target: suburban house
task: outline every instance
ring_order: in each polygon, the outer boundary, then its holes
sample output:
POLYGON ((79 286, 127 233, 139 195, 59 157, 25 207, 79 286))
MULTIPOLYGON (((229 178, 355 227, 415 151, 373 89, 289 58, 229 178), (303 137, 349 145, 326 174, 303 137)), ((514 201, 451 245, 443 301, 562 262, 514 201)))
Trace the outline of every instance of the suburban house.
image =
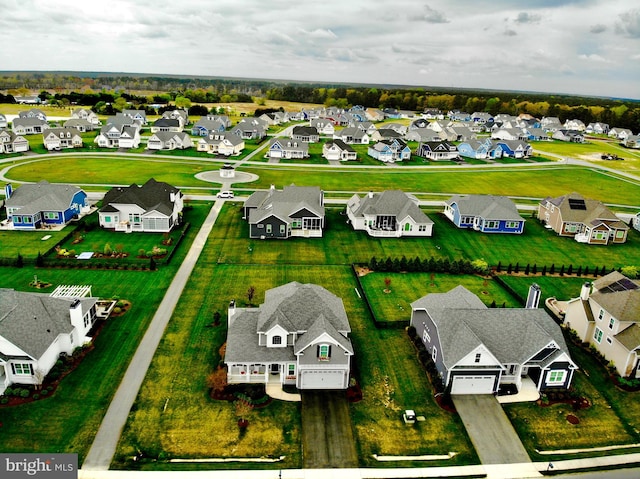
POLYGON ((370 140, 369 136, 366 131, 357 127, 348 127, 334 133, 333 138, 342 140, 344 143, 351 144, 369 144, 370 140))
POLYGON ((180 125, 180 131, 187 125, 189 124, 189 119, 188 112, 183 109, 175 109, 173 110, 167 110, 162 113, 162 119, 168 119, 177 120, 180 125))
POLYGON ((428 141, 420 143, 417 149, 416 155, 424 158, 436 161, 443 161, 455 159, 459 156, 458 150, 456 146, 445 141, 440 141, 432 142, 428 141))
POLYGON ((399 190, 387 190, 381 193, 370 192, 362 198, 356 194, 349 199, 346 209, 349 220, 355 230, 364 230, 372 237, 392 237, 415 236, 428 237, 432 235, 433 222, 418 206, 418 199, 399 190))
POLYGON ((148 140, 147 147, 148 150, 166 150, 185 149, 193 147, 193 142, 190 136, 185 132, 169 132, 161 131, 152 134, 148 140))
POLYGON ((335 128, 332 122, 324 118, 318 118, 310 120, 310 126, 316 128, 319 135, 332 136, 335 132, 335 128))
POLYGON ((575 192, 555 198, 547 197, 538 204, 538 217, 546 226, 562 236, 569 236, 574 237, 576 241, 591 244, 601 244, 622 243, 626 242, 629 227, 604 205, 599 201, 585 198, 579 194, 575 192))
POLYGON ((624 140, 628 137, 633 135, 632 131, 630 129, 616 127, 612 128, 611 128, 608 134, 609 138, 616 138, 620 140, 624 140))
POLYGON ((226 115, 221 115, 215 114, 209 113, 211 114, 206 115, 206 117, 202 117, 202 119, 206 119, 210 121, 217 121, 221 122, 224 126, 225 130, 231 127, 231 122, 230 118, 226 115))
POLYGON ((525 219, 520 216, 514 203, 508 197, 488 195, 455 195, 445 202, 444 214, 459 228, 470 228, 485 233, 503 233, 520 234, 524 232, 525 219))
POLYGON ((4 154, 24 152, 29 150, 29 144, 28 140, 21 135, 19 135, 11 131, 4 129, 0 129, 0 154, 4 154))
POLYGON ((579 297, 569 300, 564 307, 564 322, 567 327, 575 331, 581 340, 588 343, 597 350, 614 365, 618 374, 623 377, 637 378, 640 358, 640 284, 615 271, 590 283, 584 283, 579 297))
POLYGON ((100 125, 100 121, 98 115, 90 109, 79 108, 72 111, 71 118, 74 119, 79 119, 88 121, 91 125, 100 125))
POLYGON ((225 132, 221 133, 211 133, 205 138, 198 139, 197 147, 197 151, 207 152, 211 154, 218 154, 226 156, 237 156, 245 149, 245 141, 239 136, 225 132))
POLYGON ((7 119, 5 115, 0 113, 0 129, 9 127, 8 126, 8 122, 7 119))
POLYGON ((586 128, 585 123, 578 119, 567 119, 563 125, 565 129, 569 130, 573 130, 583 132, 587 129, 586 128))
POLYGON ((453 394, 497 394, 501 386, 514 385, 519 392, 525 381, 533 384, 538 391, 569 388, 577 366, 571 358, 560 327, 542 308, 488 308, 478 297, 462 286, 458 286, 446 293, 431 293, 412 303, 411 325, 431 356, 444 386, 453 394))
POLYGON ((365 111, 366 118, 371 121, 381 121, 385 119, 385 115, 384 112, 379 109, 375 108, 367 108, 365 111))
POLYGON ((585 141, 583 132, 576 130, 558 129, 552 134, 552 139, 566 142, 583 143, 585 141))
POLYGON ((178 118, 168 118, 162 117, 164 118, 160 118, 153 123, 150 129, 151 133, 164 132, 180 132, 183 130, 183 126, 178 118))
POLYGON ((77 129, 71 128, 51 128, 43 132, 43 142, 48 151, 64 149, 81 148, 83 145, 83 141, 77 129))
POLYGON ((18 118, 37 118, 44 121, 47 121, 47 117, 45 113, 41 110, 36 108, 32 108, 32 109, 25 111, 20 111, 18 114, 18 118))
POLYGON ((322 156, 328 160, 337 160, 342 161, 357 160, 357 152, 349 145, 343 141, 338 139, 334 139, 326 142, 323 146, 323 151, 322 156))
POLYGON ((386 128, 387 125, 385 125, 385 128, 381 128, 372 133, 371 139, 375 141, 380 141, 396 139, 401 139, 404 137, 404 133, 400 133, 394 129, 386 128))
POLYGON ((256 308, 237 308, 233 300, 230 305, 228 313, 228 329, 224 361, 227 367, 227 380, 228 384, 251 383, 294 385, 299 389, 343 390, 349 386, 350 365, 354 350, 348 335, 351 330, 342 299, 319 285, 292 282, 266 291, 264 303, 256 308))
POLYGON ((72 118, 63 123, 63 128, 72 128, 80 132, 84 132, 93 131, 95 125, 86 119, 72 118))
POLYGON ((232 134, 236 135, 243 139, 261 139, 265 137, 268 128, 268 124, 259 118, 243 118, 237 125, 230 130, 232 134))
POLYGON ((89 211, 90 207, 87 200, 87 195, 80 187, 64 184, 52 184, 43 180, 34 184, 24 184, 15 190, 9 184, 5 188, 5 206, 8 219, 14 229, 25 230, 34 230, 39 228, 64 226, 70 221, 89 211))
POLYGON ((45 130, 49 128, 47 121, 36 117, 18 117, 13 119, 12 124, 12 130, 15 134, 20 135, 24 135, 41 134, 45 130))
POLYGON ((127 117, 140 124, 141 125, 147 125, 146 111, 142 110, 130 109, 125 109, 122 111, 122 115, 127 117))
POLYGON ((315 127, 298 125, 293 127, 291 135, 291 139, 308 143, 314 143, 319 141, 319 135, 317 130, 315 127))
POLYGON ((279 137, 271 139, 267 152, 265 156, 271 159, 279 159, 283 158, 287 159, 298 158, 309 158, 309 143, 297 140, 289 140, 279 137))
POLYGON ((437 142, 441 141, 439 133, 432 130, 428 128, 419 128, 417 129, 410 129, 407 133, 404 138, 406 141, 427 142, 437 142))
MULTIPOLYGON (((60 288, 50 295, 41 293, 22 292, 0 287, 0 396, 11 385, 40 385, 62 354, 71 355, 75 349, 91 341, 88 335, 99 314, 97 307, 98 298, 84 296, 79 292, 78 297, 54 296, 60 288)), ((91 287, 75 287, 89 296, 91 287)))
POLYGON ((133 184, 127 187, 115 187, 107 192, 103 200, 103 206, 99 211, 99 223, 101 227, 117 231, 132 232, 167 232, 180 223, 183 206, 183 195, 180 190, 166 183, 157 181, 153 177, 144 184, 140 186, 133 184))
POLYGON ((391 140, 383 140, 378 142, 373 145, 368 147, 368 155, 383 162, 392 163, 405 160, 409 160, 411 157, 411 150, 403 140, 399 139, 395 139, 391 140))
POLYGON ((202 118, 191 128, 191 134, 204 137, 210 134, 215 133, 222 133, 226 130, 226 126, 224 122, 219 119, 215 120, 211 120, 206 118, 202 118))
POLYGON ((585 133, 592 134, 608 134, 609 130, 610 129, 608 124, 599 122, 595 122, 593 123, 589 123, 585 129, 585 133))
POLYGON ((636 230, 640 231, 640 212, 633 217, 632 221, 632 225, 636 230))
POLYGON ((477 159, 482 159, 482 160, 494 158, 496 151, 495 152, 496 147, 491 140, 488 138, 482 141, 478 140, 470 140, 466 142, 459 143, 457 146, 458 153, 461 157, 477 159))
POLYGON ((519 159, 531 157, 533 149, 531 145, 525 141, 521 140, 498 140, 493 142, 496 148, 495 157, 506 157, 519 159))
POLYGON ((300 187, 293 185, 287 186, 282 190, 277 190, 273 184, 269 190, 255 191, 245 202, 243 208, 243 217, 249 221, 249 237, 264 239, 269 238, 284 239, 292 237, 322 237, 323 233, 325 212, 324 207, 324 192, 317 187, 300 187))
POLYGON ((100 147, 107 148, 138 148, 140 141, 139 126, 125 126, 121 124, 113 123, 108 123, 100 129, 100 132, 93 141, 100 147))

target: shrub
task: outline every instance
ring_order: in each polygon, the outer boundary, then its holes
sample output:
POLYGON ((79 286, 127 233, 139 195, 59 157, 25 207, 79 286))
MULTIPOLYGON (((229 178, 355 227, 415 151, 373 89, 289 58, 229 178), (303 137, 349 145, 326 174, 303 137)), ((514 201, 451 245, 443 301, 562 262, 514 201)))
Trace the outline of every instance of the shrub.
POLYGON ((34 400, 38 400, 40 397, 41 396, 37 393, 34 393, 36 394, 32 394, 34 395, 32 396, 34 400))
POLYGON ((13 389, 9 387, 5 389, 4 395, 8 397, 13 395, 13 389))
POLYGON ((41 395, 45 396, 49 394, 49 389, 42 389, 40 393, 41 395))
POLYGON ((25 398, 27 398, 29 396, 30 392, 28 389, 21 389, 20 392, 20 397, 25 398))
POLYGON ((5 396, 1 396, 3 397, 0 397, 0 404, 7 404, 9 402, 9 398, 5 396))
POLYGON ((118 314, 120 314, 122 312, 122 308, 118 306, 116 306, 115 308, 114 306, 113 313, 118 314))
POLYGON ((413 326, 409 326, 407 330, 407 333, 408 335, 412 340, 417 336, 417 332, 415 327, 413 326))

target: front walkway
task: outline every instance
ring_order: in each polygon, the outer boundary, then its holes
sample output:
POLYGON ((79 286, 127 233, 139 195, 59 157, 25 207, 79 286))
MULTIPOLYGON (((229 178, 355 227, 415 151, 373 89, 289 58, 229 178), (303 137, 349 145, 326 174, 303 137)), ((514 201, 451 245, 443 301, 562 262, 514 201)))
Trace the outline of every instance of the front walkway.
POLYGON ((266 386, 266 394, 274 399, 293 402, 301 402, 301 394, 296 394, 288 393, 283 390, 282 385, 278 382, 269 382, 266 386))

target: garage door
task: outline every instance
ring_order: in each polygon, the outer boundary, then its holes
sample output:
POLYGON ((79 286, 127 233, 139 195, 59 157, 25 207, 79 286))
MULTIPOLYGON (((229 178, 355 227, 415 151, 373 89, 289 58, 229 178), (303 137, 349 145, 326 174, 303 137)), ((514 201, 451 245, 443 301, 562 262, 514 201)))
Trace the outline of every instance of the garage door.
POLYGON ((300 389, 344 389, 346 386, 346 371, 340 370, 312 370, 308 371, 301 371, 300 385, 300 389))
POLYGON ((495 376, 465 376, 459 375, 453 377, 452 383, 451 394, 492 394, 495 381, 495 376))

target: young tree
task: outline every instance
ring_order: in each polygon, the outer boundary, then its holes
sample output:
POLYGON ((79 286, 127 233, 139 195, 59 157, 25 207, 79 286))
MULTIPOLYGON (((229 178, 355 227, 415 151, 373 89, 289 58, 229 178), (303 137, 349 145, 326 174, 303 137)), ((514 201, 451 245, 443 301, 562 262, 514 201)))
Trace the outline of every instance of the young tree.
POLYGON ((391 278, 387 277, 385 277, 384 280, 385 288, 384 292, 387 293, 391 292, 390 287, 392 281, 391 278))
POLYGON ((248 304, 251 305, 255 294, 255 287, 250 285, 247 291, 248 304))
POLYGON ((225 369, 220 368, 210 373, 206 380, 207 387, 211 389, 213 393, 218 393, 222 392, 227 385, 227 375, 225 369))

